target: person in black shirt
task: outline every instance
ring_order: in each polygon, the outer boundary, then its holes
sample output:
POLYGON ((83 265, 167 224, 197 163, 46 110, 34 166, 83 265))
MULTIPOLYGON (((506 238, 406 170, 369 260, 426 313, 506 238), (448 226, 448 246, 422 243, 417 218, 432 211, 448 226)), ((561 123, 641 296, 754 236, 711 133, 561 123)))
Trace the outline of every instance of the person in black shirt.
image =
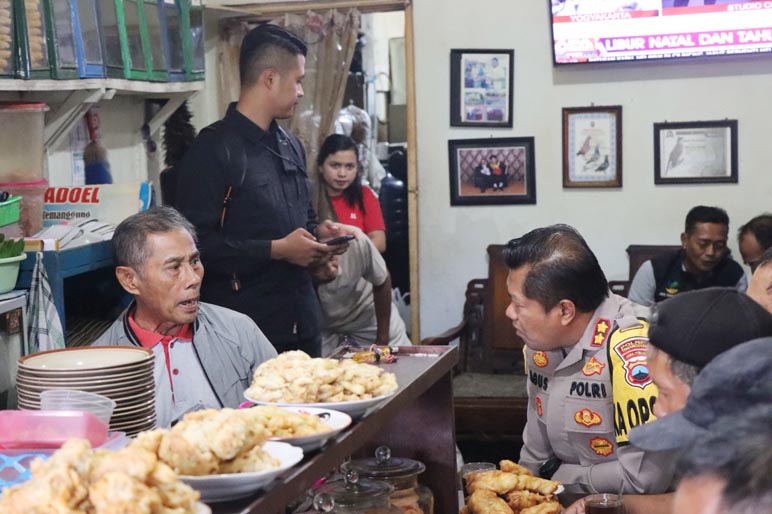
POLYGON ((307 267, 332 253, 342 253, 347 245, 328 246, 321 242, 350 232, 346 227, 326 220, 320 224, 310 202, 305 152, 298 139, 281 128, 275 120, 291 117, 303 92, 306 46, 299 38, 279 26, 264 24, 250 31, 244 38, 240 53, 241 92, 238 102, 231 104, 224 118, 202 130, 180 165, 177 198, 178 208, 195 226, 200 236, 201 256, 207 270, 201 289, 201 300, 223 306, 250 315, 279 352, 297 348, 317 357, 321 351, 319 306, 307 267))

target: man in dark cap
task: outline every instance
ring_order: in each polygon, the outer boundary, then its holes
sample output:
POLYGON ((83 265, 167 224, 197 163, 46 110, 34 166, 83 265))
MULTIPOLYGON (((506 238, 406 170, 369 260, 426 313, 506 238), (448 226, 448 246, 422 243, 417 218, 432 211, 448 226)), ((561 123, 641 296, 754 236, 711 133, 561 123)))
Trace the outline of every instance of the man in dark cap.
MULTIPOLYGON (((659 434, 654 427, 683 409, 702 374, 703 369, 725 352, 749 340, 772 335, 772 315, 746 295, 730 288, 710 288, 681 294, 658 305, 654 313, 649 330, 649 342, 646 354, 650 375, 659 390, 653 413, 660 419, 632 428, 629 435, 631 444, 648 452, 656 452, 669 449, 647 444, 648 439, 656 440, 659 434), (646 438, 641 443, 642 432, 646 438)), ((674 497, 672 493, 657 495, 626 495, 624 501, 628 514, 670 514, 674 497)), ((566 514, 579 514, 585 512, 582 500, 569 507, 566 514)), ((727 371, 734 374, 745 373, 742 365, 727 371)), ((767 350, 772 359, 772 344, 767 350)))
POLYGON ((346 244, 331 246, 320 243, 348 232, 343 226, 327 221, 320 224, 311 205, 307 182, 305 151, 298 139, 281 128, 275 121, 292 117, 303 90, 301 83, 305 70, 306 44, 292 33, 275 25, 264 24, 250 31, 244 38, 240 53, 241 92, 237 102, 230 105, 224 119, 202 130, 180 165, 177 201, 179 209, 194 225, 199 233, 201 258, 208 271, 201 288, 201 299, 247 314, 255 321, 279 352, 298 348, 316 356, 321 352, 319 306, 307 267, 332 253, 345 252, 346 244))

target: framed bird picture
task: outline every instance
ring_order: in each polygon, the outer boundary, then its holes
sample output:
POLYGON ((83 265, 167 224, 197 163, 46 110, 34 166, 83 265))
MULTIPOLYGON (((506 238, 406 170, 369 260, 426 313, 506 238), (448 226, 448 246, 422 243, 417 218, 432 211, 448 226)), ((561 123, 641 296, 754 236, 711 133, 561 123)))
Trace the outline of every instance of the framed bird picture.
POLYGON ((571 107, 562 109, 563 119, 563 188, 622 187, 622 106, 592 106, 590 107, 571 107))
POLYGON ((737 120, 727 120, 686 122, 654 123, 654 148, 655 184, 733 183, 738 183, 737 131, 738 127, 737 120))

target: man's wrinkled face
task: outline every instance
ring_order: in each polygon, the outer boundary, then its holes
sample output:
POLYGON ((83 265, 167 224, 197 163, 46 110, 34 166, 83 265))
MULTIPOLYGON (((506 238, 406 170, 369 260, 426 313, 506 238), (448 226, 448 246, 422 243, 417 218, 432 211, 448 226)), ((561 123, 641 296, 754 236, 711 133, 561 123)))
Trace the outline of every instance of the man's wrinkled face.
POLYGON ((691 391, 691 387, 673 374, 670 363, 671 359, 669 355, 663 351, 659 350, 652 345, 648 343, 646 354, 650 375, 658 390, 657 398, 653 410, 655 415, 659 418, 681 410, 685 407, 687 399, 691 391))
POLYGON ((143 311, 157 322, 178 325, 191 323, 196 320, 199 304, 199 292, 204 272, 199 253, 192 237, 186 230, 181 229, 163 233, 148 233, 146 245, 148 255, 141 269, 134 273, 134 282, 136 299, 143 311))
POLYGON ((694 273, 705 273, 713 270, 724 257, 727 251, 727 245, 728 229, 727 225, 716 223, 697 223, 690 234, 682 233, 681 238, 682 246, 685 250, 687 270, 694 273))

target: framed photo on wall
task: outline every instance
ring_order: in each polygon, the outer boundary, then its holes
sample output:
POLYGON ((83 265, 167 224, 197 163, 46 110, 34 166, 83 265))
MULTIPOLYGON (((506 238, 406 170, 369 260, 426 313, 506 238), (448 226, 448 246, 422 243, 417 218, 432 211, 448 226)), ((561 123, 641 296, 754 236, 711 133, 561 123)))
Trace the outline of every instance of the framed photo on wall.
POLYGON ((512 113, 514 68, 514 50, 464 49, 452 49, 451 53, 450 102, 450 126, 493 127, 513 127, 512 113))
POLYGON ((654 146, 655 184, 722 183, 738 183, 737 148, 737 137, 738 121, 728 120, 664 123, 654 123, 654 146))
POLYGON ((451 205, 489 205, 536 204, 534 137, 500 138, 448 140, 450 172, 451 205))
POLYGON ((562 108, 563 148, 563 188, 608 187, 622 187, 622 106, 599 106, 562 108))

